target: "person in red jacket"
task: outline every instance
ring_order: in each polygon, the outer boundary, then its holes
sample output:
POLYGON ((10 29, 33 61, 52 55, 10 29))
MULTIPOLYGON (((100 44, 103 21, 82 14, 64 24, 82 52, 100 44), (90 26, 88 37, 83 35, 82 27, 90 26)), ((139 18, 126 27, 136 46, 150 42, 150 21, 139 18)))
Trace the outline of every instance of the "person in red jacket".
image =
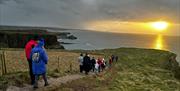
POLYGON ((30 58, 30 56, 32 48, 34 48, 38 43, 39 36, 38 38, 38 36, 34 36, 34 38, 27 42, 27 44, 25 46, 25 52, 26 56, 29 66, 29 73, 31 80, 31 84, 33 85, 35 81, 35 76, 33 75, 32 68, 32 62, 30 58))
POLYGON ((109 67, 111 67, 112 63, 112 57, 109 57, 109 67))
POLYGON ((99 74, 102 68, 101 67, 102 63, 102 59, 100 58, 98 58, 97 62, 99 66, 98 70, 99 72, 99 74))

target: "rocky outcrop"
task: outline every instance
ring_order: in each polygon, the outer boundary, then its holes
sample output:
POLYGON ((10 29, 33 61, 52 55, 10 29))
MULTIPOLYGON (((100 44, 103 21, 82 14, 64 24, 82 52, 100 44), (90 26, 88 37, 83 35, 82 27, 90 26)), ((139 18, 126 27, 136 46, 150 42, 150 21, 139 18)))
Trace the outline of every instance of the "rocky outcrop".
POLYGON ((73 35, 72 35, 69 33, 63 33, 58 35, 58 39, 68 39, 73 40, 77 39, 77 37, 73 35))
POLYGON ((78 38, 73 35, 70 35, 66 37, 69 37, 67 38, 73 40, 78 38))
POLYGON ((180 68, 179 64, 176 59, 176 55, 174 54, 169 57, 167 58, 169 58, 167 62, 166 60, 165 67, 165 68, 171 70, 174 74, 174 76, 178 79, 180 79, 180 68))
POLYGON ((43 37, 45 40, 46 45, 45 46, 46 48, 55 49, 63 49, 65 48, 61 45, 60 44, 57 40, 57 35, 61 34, 60 33, 50 32, 45 31, 47 30, 34 29, 32 30, 0 30, 0 48, 24 48, 27 42, 35 36, 38 36, 36 35, 43 37))

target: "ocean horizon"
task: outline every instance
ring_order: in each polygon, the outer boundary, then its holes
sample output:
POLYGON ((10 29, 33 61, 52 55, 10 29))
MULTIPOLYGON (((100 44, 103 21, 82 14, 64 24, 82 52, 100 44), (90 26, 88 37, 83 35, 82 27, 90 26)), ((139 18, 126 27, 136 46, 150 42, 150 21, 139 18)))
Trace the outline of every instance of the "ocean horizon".
POLYGON ((62 39, 59 41, 67 43, 73 43, 71 44, 63 44, 66 50, 75 50, 79 49, 84 50, 94 50, 107 49, 111 49, 123 47, 142 48, 153 49, 169 51, 174 53, 177 54, 177 59, 180 63, 180 36, 169 36, 158 34, 160 35, 142 34, 135 34, 121 33, 117 33, 101 32, 93 31, 71 30, 66 30, 69 32, 74 35, 79 39, 76 40, 62 39))

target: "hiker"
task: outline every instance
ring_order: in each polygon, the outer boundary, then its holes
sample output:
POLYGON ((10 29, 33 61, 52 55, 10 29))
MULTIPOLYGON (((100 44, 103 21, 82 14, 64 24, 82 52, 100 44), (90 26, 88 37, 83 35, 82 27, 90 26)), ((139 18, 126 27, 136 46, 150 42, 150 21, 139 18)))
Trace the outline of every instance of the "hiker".
POLYGON ((103 71, 105 68, 105 59, 104 58, 102 59, 101 70, 103 71))
POLYGON ((46 65, 48 61, 48 57, 44 47, 44 39, 40 39, 37 46, 36 46, 32 49, 30 58, 32 61, 32 70, 35 77, 35 79, 34 88, 38 88, 38 80, 40 75, 44 76, 43 77, 44 82, 45 82, 44 86, 45 86, 49 85, 47 80, 46 73, 46 65))
POLYGON ((80 73, 84 72, 83 71, 83 54, 81 53, 78 59, 79 61, 79 65, 80 73))
POLYGON ((98 74, 99 70, 99 65, 96 59, 95 69, 95 73, 98 74))
POLYGON ((95 67, 96 61, 94 57, 92 57, 91 62, 91 66, 93 73, 95 71, 95 67))
POLYGON ((35 78, 32 71, 32 60, 30 59, 30 55, 32 48, 36 46, 38 42, 38 38, 40 38, 38 36, 34 36, 34 38, 29 41, 25 46, 25 52, 28 63, 29 67, 29 73, 31 81, 31 85, 35 84, 34 83, 35 78))
POLYGON ((114 62, 115 56, 113 55, 111 56, 112 62, 114 62))
POLYGON ((112 57, 109 57, 109 67, 111 67, 112 63, 112 57))
POLYGON ((98 71, 99 69, 99 74, 102 68, 101 67, 102 63, 102 59, 100 57, 99 59, 98 57, 97 62, 99 66, 98 71))
POLYGON ((83 59, 83 67, 85 71, 85 73, 87 76, 91 68, 91 64, 89 54, 88 56, 87 52, 83 59))
POLYGON ((118 60, 118 56, 115 56, 116 63, 118 60))

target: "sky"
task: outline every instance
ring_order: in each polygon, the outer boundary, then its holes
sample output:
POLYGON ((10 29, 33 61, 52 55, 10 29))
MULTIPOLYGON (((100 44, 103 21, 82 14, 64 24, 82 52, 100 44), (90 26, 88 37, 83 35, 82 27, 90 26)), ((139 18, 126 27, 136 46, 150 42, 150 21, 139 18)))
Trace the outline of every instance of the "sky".
MULTIPOLYGON (((156 21, 161 20, 171 22, 175 27, 172 28, 171 32, 165 32, 168 33, 177 34, 178 30, 179 30, 180 18, 180 0, 0 0, 0 25, 17 25, 22 26, 20 25, 29 26, 42 26, 57 27, 68 28, 89 29, 101 31, 116 32, 133 32, 129 30, 132 28, 120 29, 122 28, 124 24, 129 26, 130 27, 132 22, 133 23, 137 23, 137 25, 140 23, 152 21, 156 21), (112 27, 112 29, 100 26, 103 24, 106 26, 112 27), (116 27, 118 26, 121 28, 113 28, 116 27), (95 25, 97 24, 102 24, 100 25, 95 25), (115 24, 117 24, 118 21, 118 25, 115 24), (108 26, 111 25, 113 26, 108 26)), ((139 30, 136 26, 135 28, 138 30, 133 30, 136 34, 141 32, 136 31, 139 30)))

